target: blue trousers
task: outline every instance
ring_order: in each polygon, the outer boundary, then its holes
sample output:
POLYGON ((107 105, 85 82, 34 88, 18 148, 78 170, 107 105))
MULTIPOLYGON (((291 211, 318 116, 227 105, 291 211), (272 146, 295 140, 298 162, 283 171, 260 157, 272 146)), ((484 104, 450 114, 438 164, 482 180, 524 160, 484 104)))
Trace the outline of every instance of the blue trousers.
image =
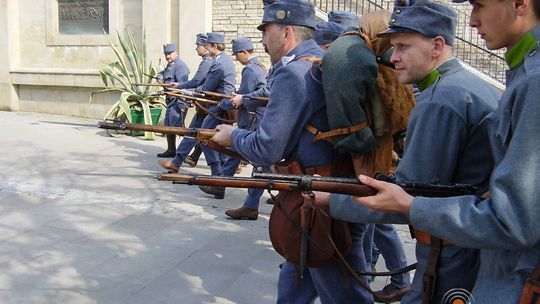
MULTIPOLYGON (((441 303, 445 293, 454 288, 462 288, 471 291, 476 279, 480 261, 479 256, 479 251, 475 249, 469 249, 453 246, 444 246, 441 252, 437 270, 437 281, 433 299, 433 303, 441 303)), ((417 243, 416 248, 417 267, 412 284, 412 289, 401 301, 402 304, 411 304, 422 303, 421 297, 423 288, 423 276, 426 270, 431 247, 430 246, 417 243)))
MULTIPOLYGON (((258 210, 260 198, 264 192, 264 189, 260 189, 248 188, 248 193, 242 206, 246 208, 258 210)), ((228 159, 224 162, 223 167, 223 176, 234 176, 236 170, 240 163, 239 159, 228 157, 228 159)))
MULTIPOLYGON (((175 158, 171 161, 178 166, 180 166, 193 148, 198 144, 194 138, 190 137, 185 137, 185 135, 176 150, 176 154, 175 158)), ((199 114, 195 114, 190 123, 189 128, 201 128, 205 116, 199 114)))
MULTIPOLYGON (((278 284, 278 296, 277 303, 297 304, 312 303, 318 295, 322 304, 333 303, 339 304, 344 303, 373 303, 372 295, 359 285, 349 273, 344 271, 343 267, 337 264, 325 267, 311 267, 306 269, 303 274, 303 278, 300 279, 297 287, 297 265, 289 262, 285 262, 282 267, 279 275, 278 284)), ((345 258, 349 262, 353 269, 358 269, 363 271, 367 270, 367 266, 363 249, 363 244, 366 226, 365 224, 353 224, 349 224, 352 240, 352 248, 345 258)))
MULTIPOLYGON (((375 245, 383 257, 385 261, 386 268, 391 271, 397 270, 406 266, 407 266, 407 259, 400 239, 393 224, 375 224, 373 240, 375 245)), ((401 288, 411 285, 409 272, 391 276, 391 283, 395 286, 401 288)))
MULTIPOLYGON (((222 176, 223 174, 222 162, 222 158, 218 152, 205 146, 206 145, 201 145, 202 150, 204 154, 207 164, 211 170, 211 174, 214 175, 222 176)), ((207 115, 204 119, 201 127, 205 129, 215 129, 216 126, 223 123, 223 122, 216 118, 211 115, 207 115)), ((219 115, 220 109, 216 106, 211 106, 206 108, 215 115, 219 115)))
POLYGON ((187 108, 183 108, 179 107, 183 104, 175 100, 173 100, 168 103, 167 108, 165 113, 164 124, 166 126, 184 127, 185 114, 187 113, 187 108))

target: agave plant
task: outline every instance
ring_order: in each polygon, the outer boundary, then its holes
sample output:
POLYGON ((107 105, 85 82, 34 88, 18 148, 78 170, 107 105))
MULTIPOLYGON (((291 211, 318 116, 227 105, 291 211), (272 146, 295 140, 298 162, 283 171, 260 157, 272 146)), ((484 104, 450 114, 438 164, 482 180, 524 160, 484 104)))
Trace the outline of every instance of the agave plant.
MULTIPOLYGON (((132 35, 126 27, 123 38, 117 31, 119 46, 116 46, 109 38, 109 45, 117 57, 117 61, 111 63, 99 70, 105 88, 91 93, 90 100, 92 100, 94 94, 115 91, 121 93, 119 100, 115 102, 105 116, 104 119, 117 119, 126 120, 132 122, 131 108, 143 112, 144 124, 152 124, 150 108, 160 108, 164 114, 166 107, 165 99, 160 95, 156 95, 156 87, 146 86, 141 86, 136 84, 150 84, 155 77, 156 71, 151 62, 147 59, 146 38, 145 32, 143 30, 142 45, 142 53, 138 48, 132 35)), ((153 132, 145 132, 145 139, 149 139, 153 140, 155 137, 153 132)))

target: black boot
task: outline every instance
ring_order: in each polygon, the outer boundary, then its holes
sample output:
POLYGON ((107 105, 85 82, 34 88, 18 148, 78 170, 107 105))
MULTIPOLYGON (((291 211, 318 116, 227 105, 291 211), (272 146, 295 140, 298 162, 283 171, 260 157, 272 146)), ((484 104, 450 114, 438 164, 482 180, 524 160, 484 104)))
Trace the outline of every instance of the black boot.
POLYGON ((223 199, 224 197, 225 191, 225 187, 209 186, 199 186, 199 189, 204 192, 208 194, 214 195, 215 199, 223 199))
POLYGON ((175 157, 176 153, 176 135, 174 134, 166 134, 167 142, 167 146, 168 146, 166 151, 162 153, 158 153, 157 156, 157 157, 164 158, 170 158, 175 157))
POLYGON ((197 144, 194 149, 194 151, 190 154, 192 155, 187 156, 185 160, 183 161, 191 167, 195 167, 196 166, 200 156, 202 152, 202 149, 199 144, 197 144))

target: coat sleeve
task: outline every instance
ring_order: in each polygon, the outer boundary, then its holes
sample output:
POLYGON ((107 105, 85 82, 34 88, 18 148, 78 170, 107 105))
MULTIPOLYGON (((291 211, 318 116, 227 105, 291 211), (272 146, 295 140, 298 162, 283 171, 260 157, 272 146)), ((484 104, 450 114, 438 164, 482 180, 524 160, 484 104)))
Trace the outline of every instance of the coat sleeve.
POLYGON ((203 60, 199 65, 198 69, 192 79, 188 81, 180 83, 177 87, 179 89, 188 89, 195 88, 199 86, 203 83, 210 68, 211 62, 206 60, 203 60))
POLYGON ((212 65, 211 66, 203 84, 197 87, 196 90, 200 92, 205 91, 211 91, 211 92, 215 91, 218 86, 219 86, 219 82, 224 78, 224 70, 221 64, 217 61, 213 61, 212 65))
POLYGON ((375 212, 366 207, 355 202, 351 196, 342 194, 332 194, 330 198, 330 211, 333 218, 355 223, 373 223, 382 224, 386 223, 391 224, 409 224, 409 220, 407 216, 400 213, 380 212, 375 212))
POLYGON ((234 130, 232 136, 234 148, 246 158, 259 166, 269 166, 278 162, 284 158, 284 154, 291 137, 294 134, 299 134, 303 129, 302 118, 305 113, 308 106, 306 100, 306 86, 304 76, 294 72, 287 67, 283 67, 275 76, 275 78, 270 96, 271 100, 265 113, 259 129, 255 131, 249 131, 238 129, 234 130))
POLYGON ((466 247, 492 249, 506 249, 511 250, 529 248, 540 242, 540 192, 537 188, 540 184, 540 135, 540 103, 538 103, 540 75, 521 84, 512 94, 515 103, 503 111, 501 120, 495 133, 491 135, 491 141, 501 143, 500 151, 505 152, 492 173, 490 184, 491 199, 481 201, 472 196, 432 199, 418 197, 414 199, 409 215, 413 226, 448 240, 458 245, 466 247))

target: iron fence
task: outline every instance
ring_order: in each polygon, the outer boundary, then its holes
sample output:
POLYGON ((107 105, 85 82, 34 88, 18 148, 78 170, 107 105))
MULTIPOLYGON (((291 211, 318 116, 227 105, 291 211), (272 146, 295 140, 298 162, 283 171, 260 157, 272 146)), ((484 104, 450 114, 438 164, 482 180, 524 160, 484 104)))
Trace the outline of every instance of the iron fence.
MULTIPOLYGON (((454 47, 455 56, 477 69, 488 76, 504 84, 506 65, 502 50, 493 51, 486 48, 477 34, 476 30, 469 27, 470 5, 465 5, 453 4, 448 1, 440 1, 443 3, 454 7, 458 13, 458 22, 456 34, 456 41, 454 47)), ((373 11, 383 9, 392 10, 394 5, 394 0, 309 0, 318 8, 324 12, 337 11, 349 11, 361 15, 373 11)))

